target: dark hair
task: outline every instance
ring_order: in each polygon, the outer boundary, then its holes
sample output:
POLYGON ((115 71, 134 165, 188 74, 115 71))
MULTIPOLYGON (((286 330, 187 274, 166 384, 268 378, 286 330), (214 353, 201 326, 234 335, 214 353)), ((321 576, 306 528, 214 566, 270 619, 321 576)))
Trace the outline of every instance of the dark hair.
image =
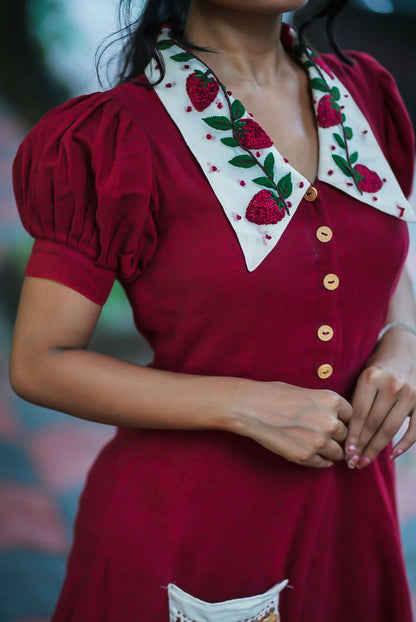
MULTIPOLYGON (((107 38, 98 49, 96 66, 100 84, 99 65, 105 52, 116 42, 122 42, 121 52, 117 56, 117 85, 126 82, 142 74, 147 65, 152 58, 160 65, 162 73, 160 80, 164 78, 164 68, 163 61, 156 45, 156 40, 161 26, 166 23, 170 24, 173 37, 180 45, 196 50, 207 50, 192 44, 184 39, 184 33, 186 21, 190 5, 190 0, 147 0, 143 9, 132 22, 133 0, 119 0, 119 22, 120 30, 110 37, 118 35, 116 39, 107 44, 107 38)), ((305 46, 304 31, 312 22, 319 18, 326 18, 326 31, 330 44, 336 55, 345 62, 352 64, 350 60, 342 53, 335 40, 333 32, 334 20, 341 11, 345 7, 349 0, 326 0, 323 5, 310 11, 298 30, 301 45, 305 46)))

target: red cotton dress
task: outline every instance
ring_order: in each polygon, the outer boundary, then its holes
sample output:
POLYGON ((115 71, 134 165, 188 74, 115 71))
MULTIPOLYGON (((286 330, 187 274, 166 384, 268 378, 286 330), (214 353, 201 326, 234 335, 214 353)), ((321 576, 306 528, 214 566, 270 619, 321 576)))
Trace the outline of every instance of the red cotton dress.
MULTIPOLYGON (((351 52, 352 68, 332 55, 314 56, 311 83, 320 134, 320 170, 312 188, 277 152, 258 124, 210 78, 202 88, 197 59, 170 54, 168 42, 164 53, 172 65, 158 90, 143 88, 144 76, 108 91, 75 98, 48 113, 22 142, 14 166, 15 193, 23 224, 36 240, 25 274, 59 281, 103 306, 116 278, 126 290, 137 328, 154 348, 153 368, 191 374, 243 377, 259 381, 278 381, 315 389, 331 389, 348 399, 385 323, 389 305, 408 251, 408 229, 402 217, 412 216, 402 194, 410 193, 414 147, 411 125, 392 77, 372 57, 351 52), (178 109, 172 112, 163 92, 177 93, 178 109), (184 137, 188 131, 202 146, 191 149, 184 137), (388 194, 387 186, 394 188, 394 175, 402 190, 388 194), (204 154, 211 144, 218 161, 204 154), (353 99, 362 115, 347 107, 353 99), (373 134, 379 145, 368 150, 373 134)), ((409 622, 412 618, 395 502, 394 466, 386 449, 365 471, 349 470, 343 461, 323 471, 293 464, 249 439, 221 431, 119 430, 93 464, 80 503, 65 581, 52 622, 253 622, 260 620, 294 622, 409 622), (279 608, 262 606, 257 614, 246 598, 260 595, 287 578, 289 585, 280 591, 279 608), (175 585, 194 598, 192 614, 168 603, 168 585, 175 585), (209 603, 233 602, 210 610, 196 598, 209 603)), ((287 26, 283 32, 285 48, 296 55, 287 26)))

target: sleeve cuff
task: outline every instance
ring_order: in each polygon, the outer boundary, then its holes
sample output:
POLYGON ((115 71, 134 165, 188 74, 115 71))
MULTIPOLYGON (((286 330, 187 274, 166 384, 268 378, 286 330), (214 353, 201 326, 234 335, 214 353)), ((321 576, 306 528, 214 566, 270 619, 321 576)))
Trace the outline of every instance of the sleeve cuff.
POLYGON ((43 239, 36 239, 25 271, 26 276, 46 278, 57 281, 75 290, 97 304, 104 305, 111 291, 116 276, 113 271, 99 266, 93 260, 77 250, 60 243, 43 239))

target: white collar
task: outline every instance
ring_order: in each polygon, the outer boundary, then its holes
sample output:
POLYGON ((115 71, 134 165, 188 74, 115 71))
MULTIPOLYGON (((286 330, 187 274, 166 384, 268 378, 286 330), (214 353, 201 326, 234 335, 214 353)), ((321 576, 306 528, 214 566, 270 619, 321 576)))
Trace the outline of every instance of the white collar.
MULTIPOLYGON (((162 81, 153 87, 205 174, 238 238, 249 271, 254 270, 274 248, 292 219, 310 184, 278 151, 266 133, 246 111, 242 103, 233 97, 218 80, 214 73, 188 50, 181 47, 169 37, 169 27, 164 27, 157 41, 166 67, 166 74, 162 81)), ((396 217, 415 222, 416 217, 401 189, 367 121, 349 92, 315 52, 309 51, 308 57, 300 46, 295 31, 285 23, 281 25, 286 40, 291 38, 291 53, 297 57, 309 73, 318 128, 319 146, 319 160, 317 180, 331 185, 361 202, 396 217)), ((144 72, 151 83, 160 77, 160 71, 152 60, 144 72)))

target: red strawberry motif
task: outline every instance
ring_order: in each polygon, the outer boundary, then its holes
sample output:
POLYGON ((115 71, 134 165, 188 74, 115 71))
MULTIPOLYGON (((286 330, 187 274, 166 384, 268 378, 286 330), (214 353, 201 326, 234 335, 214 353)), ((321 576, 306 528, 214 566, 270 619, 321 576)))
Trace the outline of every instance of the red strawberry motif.
POLYGON ((186 90, 191 101, 196 110, 200 112, 207 108, 215 99, 218 93, 220 86, 213 76, 210 77, 207 72, 203 73, 202 71, 196 70, 195 72, 189 75, 186 81, 186 90))
POLYGON ((356 174, 356 178, 359 189, 365 192, 369 192, 373 193, 378 191, 382 188, 383 183, 378 174, 364 165, 358 164, 353 168, 356 174))
POLYGON ((277 197, 274 196, 270 190, 263 189, 256 194, 251 200, 246 210, 245 216, 248 221, 260 225, 264 225, 275 224, 284 218, 285 214, 285 209, 280 207, 277 201, 277 197))
POLYGON ((274 144, 271 139, 258 123, 251 119, 244 119, 245 126, 238 132, 238 138, 241 145, 249 149, 258 149, 270 147, 274 144))
POLYGON ((317 116, 318 125, 321 127, 326 128, 341 124, 342 119, 340 109, 338 105, 329 94, 323 96, 318 103, 317 116))

